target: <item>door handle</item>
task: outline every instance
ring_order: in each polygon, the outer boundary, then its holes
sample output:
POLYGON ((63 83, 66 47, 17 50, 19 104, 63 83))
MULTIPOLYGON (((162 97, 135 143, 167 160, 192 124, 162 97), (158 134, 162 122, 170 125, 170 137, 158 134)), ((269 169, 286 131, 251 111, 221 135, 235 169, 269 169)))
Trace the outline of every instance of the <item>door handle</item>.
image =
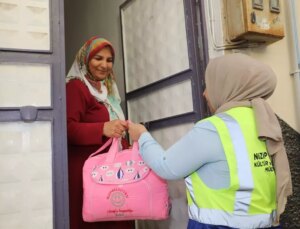
POLYGON ((22 121, 27 122, 32 122, 36 121, 37 117, 38 109, 34 106, 24 106, 20 108, 21 117, 22 121))

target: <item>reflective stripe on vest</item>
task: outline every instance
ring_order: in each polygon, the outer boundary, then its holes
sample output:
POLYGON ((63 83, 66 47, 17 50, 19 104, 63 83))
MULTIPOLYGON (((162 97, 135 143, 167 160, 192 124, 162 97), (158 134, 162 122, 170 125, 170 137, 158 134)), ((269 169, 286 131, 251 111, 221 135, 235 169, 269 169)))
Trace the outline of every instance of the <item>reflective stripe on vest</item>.
POLYGON ((275 198, 275 175, 269 157, 266 152, 266 146, 264 142, 257 139, 254 116, 252 108, 235 108, 204 120, 209 121, 215 126, 219 134, 227 160, 230 173, 230 188, 215 190, 206 186, 200 178, 197 172, 195 172, 185 179, 188 191, 187 194, 190 218, 203 223, 223 225, 240 228, 246 227, 251 228, 271 227, 276 207, 275 198))

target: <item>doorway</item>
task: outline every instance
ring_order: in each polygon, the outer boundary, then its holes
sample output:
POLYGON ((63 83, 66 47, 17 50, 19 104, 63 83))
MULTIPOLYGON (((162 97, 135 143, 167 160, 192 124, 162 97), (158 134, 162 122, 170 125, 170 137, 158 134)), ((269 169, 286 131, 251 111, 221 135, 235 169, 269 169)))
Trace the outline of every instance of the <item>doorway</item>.
MULTIPOLYGON (((164 143, 164 147, 168 147, 183 135, 198 120, 208 115, 204 99, 201 99, 204 87, 204 70, 208 60, 208 56, 204 17, 204 1, 190 0, 168 0, 164 1, 156 0, 116 0, 112 1, 98 0, 89 0, 88 4, 78 0, 65 0, 65 25, 66 47, 66 71, 70 68, 76 53, 83 43, 92 36, 98 35, 111 41, 116 51, 114 70, 118 87, 122 100, 122 106, 128 118, 135 122, 143 122, 157 140, 164 143)), ((155 228, 166 228, 175 229, 183 228, 187 221, 187 216, 184 181, 169 182, 171 199, 175 203, 169 220, 161 222, 138 222, 138 229, 155 228)))

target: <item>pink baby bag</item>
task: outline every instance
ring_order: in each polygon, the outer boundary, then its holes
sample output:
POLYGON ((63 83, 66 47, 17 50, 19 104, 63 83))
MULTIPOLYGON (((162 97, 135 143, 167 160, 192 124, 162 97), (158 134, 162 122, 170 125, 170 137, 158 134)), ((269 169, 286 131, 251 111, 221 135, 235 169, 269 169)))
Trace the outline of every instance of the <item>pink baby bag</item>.
POLYGON ((159 220, 168 218, 170 208, 167 184, 164 180, 157 176, 144 162, 139 154, 138 143, 134 142, 132 148, 120 151, 118 149, 118 138, 114 138, 108 141, 87 159, 83 167, 83 208, 82 210, 83 220, 87 222, 128 220, 141 219, 146 219, 159 220), (113 141, 108 153, 98 154, 102 151, 113 141))

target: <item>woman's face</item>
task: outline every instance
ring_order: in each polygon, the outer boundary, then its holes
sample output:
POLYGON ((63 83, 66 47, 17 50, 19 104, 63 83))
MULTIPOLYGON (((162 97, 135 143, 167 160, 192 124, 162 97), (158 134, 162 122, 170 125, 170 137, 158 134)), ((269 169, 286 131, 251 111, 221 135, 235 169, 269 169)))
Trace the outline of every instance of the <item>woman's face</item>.
POLYGON ((204 98, 205 98, 209 109, 211 113, 215 113, 216 110, 212 107, 214 106, 212 106, 207 93, 207 92, 206 88, 203 93, 204 98))
POLYGON ((112 53, 109 47, 104 47, 106 48, 101 49, 89 62, 88 64, 90 73, 94 78, 95 80, 99 81, 103 80, 111 73, 113 65, 113 58, 112 53))

